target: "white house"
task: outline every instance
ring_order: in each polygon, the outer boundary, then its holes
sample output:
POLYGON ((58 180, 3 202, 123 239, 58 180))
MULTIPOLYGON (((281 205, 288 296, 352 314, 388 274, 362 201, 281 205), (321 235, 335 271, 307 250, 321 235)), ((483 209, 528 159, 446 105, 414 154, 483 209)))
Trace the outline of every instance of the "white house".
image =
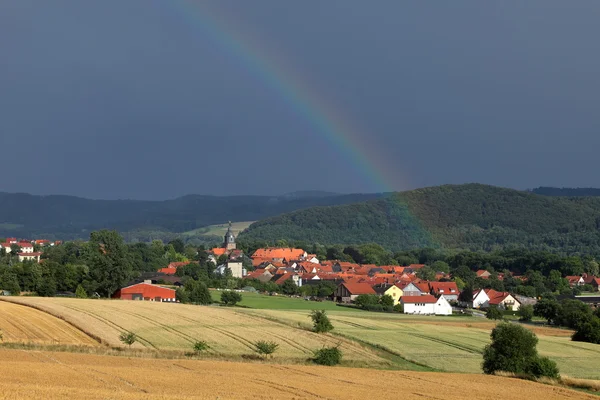
POLYGON ((442 295, 437 299, 431 295, 422 295, 420 296, 403 296, 401 299, 404 309, 404 313, 408 314, 437 315, 452 315, 452 307, 442 295))
POLYGON ((429 291, 425 291, 420 288, 413 282, 411 282, 403 288, 402 288, 404 297, 405 296, 418 296, 429 293, 427 292, 429 291))
POLYGON ((489 307, 489 302, 490 298, 484 290, 478 290, 473 293, 473 308, 485 308, 489 307))
POLYGON ((9 243, 0 243, 0 249, 4 249, 6 253, 11 253, 12 249, 11 248, 11 244, 9 243))
POLYGON ((30 252, 20 252, 22 253, 18 253, 18 256, 19 262, 28 261, 35 261, 39 263, 40 261, 41 252, 34 252, 36 253, 30 252))
POLYGON ((32 244, 30 243, 25 242, 21 242, 17 244, 20 246, 22 254, 23 253, 32 253, 34 252, 34 248, 32 244))

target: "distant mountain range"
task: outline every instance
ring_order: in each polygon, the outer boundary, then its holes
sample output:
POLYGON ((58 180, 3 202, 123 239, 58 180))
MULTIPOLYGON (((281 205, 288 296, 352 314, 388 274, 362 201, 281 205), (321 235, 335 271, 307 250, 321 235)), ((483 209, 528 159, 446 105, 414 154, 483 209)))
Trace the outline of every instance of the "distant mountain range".
POLYGON ((240 235, 240 239, 273 241, 279 239, 326 244, 356 244, 373 242, 395 250, 427 246, 479 250, 518 247, 569 252, 588 252, 600 254, 600 197, 549 197, 527 192, 478 184, 447 185, 391 194, 361 203, 319 207, 296 211, 256 222, 240 235))
POLYGON ((544 187, 538 187, 538 188, 530 190, 533 193, 548 196, 577 197, 600 196, 600 189, 596 188, 566 188, 544 187))
MULTIPOLYGON (((348 204, 378 198, 381 194, 351 194, 343 195, 325 192, 312 191, 292 193, 280 196, 222 196, 188 195, 173 200, 161 201, 119 200, 93 200, 63 195, 40 196, 25 194, 0 193, 0 237, 11 236, 26 238, 42 237, 50 239, 88 239, 90 231, 106 228, 119 230, 128 240, 170 239, 180 234, 215 224, 221 224, 230 221, 254 221, 292 211, 317 206, 348 204)), ((214 237, 200 239, 214 240, 214 237)))

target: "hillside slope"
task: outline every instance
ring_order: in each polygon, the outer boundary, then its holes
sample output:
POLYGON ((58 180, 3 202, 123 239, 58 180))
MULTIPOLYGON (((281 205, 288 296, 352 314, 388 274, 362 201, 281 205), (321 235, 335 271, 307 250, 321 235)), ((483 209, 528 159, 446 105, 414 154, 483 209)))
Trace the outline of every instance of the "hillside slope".
POLYGON ((568 251, 589 251, 600 252, 600 199, 592 197, 582 198, 548 197, 515 190, 477 184, 448 185, 392 194, 379 199, 354 204, 306 209, 263 220, 253 224, 239 237, 251 240, 303 240, 325 244, 355 244, 375 242, 394 250, 416 247, 431 246, 477 249, 489 249, 514 245, 543 249, 553 248, 568 251))
POLYGON ((0 237, 11 236, 30 238, 40 235, 49 239, 88 239, 90 231, 105 228, 118 230, 129 240, 147 240, 159 238, 167 239, 175 234, 229 221, 253 221, 287 212, 315 206, 345 204, 377 198, 379 194, 321 195, 286 195, 278 197, 260 196, 214 196, 190 195, 167 201, 112 200, 92 200, 69 196, 37 196, 26 194, 0 193, 0 237))

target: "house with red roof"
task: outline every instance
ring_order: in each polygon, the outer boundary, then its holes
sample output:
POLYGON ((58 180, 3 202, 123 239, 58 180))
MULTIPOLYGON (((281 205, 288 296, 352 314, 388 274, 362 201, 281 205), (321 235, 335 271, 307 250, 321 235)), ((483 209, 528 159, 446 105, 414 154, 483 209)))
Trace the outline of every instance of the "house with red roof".
POLYGON ((518 311, 520 307, 520 302, 515 298, 508 292, 499 292, 492 289, 485 289, 486 294, 489 298, 489 306, 492 307, 494 306, 506 310, 510 309, 514 311, 518 311))
POLYGON ((595 291, 600 291, 600 278, 597 278, 593 277, 595 278, 591 281, 591 284, 594 288, 595 291))
POLYGON ((146 282, 136 284, 122 288, 113 294, 112 298, 126 300, 140 300, 164 302, 176 302, 176 291, 172 289, 149 283, 151 281, 144 281, 146 282))
POLYGON ((485 290, 480 289, 473 292, 473 300, 472 305, 468 305, 466 306, 471 306, 473 308, 485 308, 489 307, 489 301, 490 299, 485 290))
POLYGON ((22 252, 18 253, 18 258, 19 262, 28 261, 35 261, 39 263, 42 252, 22 252))
POLYGON ((449 302, 454 301, 458 301, 458 297, 460 292, 455 282, 429 282, 430 291, 433 295, 437 297, 442 296, 446 298, 449 302))
POLYGON ((429 294, 430 290, 428 282, 424 281, 413 281, 408 284, 403 288, 403 292, 405 296, 417 296, 429 294))
POLYGON ((344 282, 339 285, 336 289, 334 293, 334 297, 337 302, 349 303, 355 300, 359 295, 366 294, 377 294, 370 284, 366 283, 354 283, 344 282))
POLYGON ((452 315, 452 307, 442 295, 438 298, 432 295, 410 296, 403 295, 401 299, 401 303, 405 314, 430 315, 452 315))
POLYGON ((566 276, 565 278, 568 280, 569 284, 570 287, 581 286, 585 285, 585 281, 583 277, 581 276, 566 276))
POLYGON ((485 270, 480 270, 476 271, 477 278, 488 279, 489 279, 491 275, 491 274, 489 271, 485 270))

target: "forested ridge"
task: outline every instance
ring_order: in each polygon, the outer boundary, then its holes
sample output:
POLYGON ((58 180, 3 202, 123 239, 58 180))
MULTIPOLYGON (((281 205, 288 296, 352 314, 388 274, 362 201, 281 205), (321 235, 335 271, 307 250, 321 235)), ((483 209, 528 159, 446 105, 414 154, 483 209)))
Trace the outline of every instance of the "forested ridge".
POLYGON ((336 206, 318 207, 297 211, 259 221, 251 225, 249 229, 241 234, 242 239, 273 241, 279 240, 316 242, 326 244, 357 244, 374 242, 392 250, 397 250, 427 246, 489 251, 503 248, 522 247, 539 250, 558 250, 570 253, 578 252, 600 254, 600 199, 593 197, 549 197, 526 192, 478 184, 447 185, 391 194, 378 199, 360 203, 336 206))
POLYGON ((298 192, 275 197, 271 196, 220 196, 190 195, 171 200, 161 201, 119 200, 93 200, 70 196, 38 196, 27 194, 12 194, 0 192, 0 237, 13 237, 30 238, 41 237, 52 240, 87 239, 91 231, 102 229, 114 229, 120 232, 127 241, 150 241, 154 239, 171 240, 177 237, 180 233, 215 224, 221 224, 230 221, 252 221, 295 210, 321 205, 346 204, 376 198, 380 194, 360 194, 338 195, 322 192, 298 192))

